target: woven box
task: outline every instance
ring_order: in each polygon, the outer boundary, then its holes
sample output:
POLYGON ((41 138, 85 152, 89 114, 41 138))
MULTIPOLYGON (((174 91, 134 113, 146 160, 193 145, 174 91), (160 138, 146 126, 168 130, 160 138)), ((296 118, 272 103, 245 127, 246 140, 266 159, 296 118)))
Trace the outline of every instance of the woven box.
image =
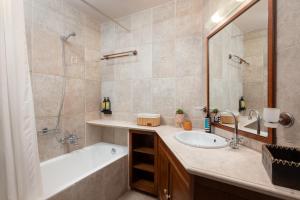
POLYGON ((160 124, 160 114, 152 114, 146 113, 142 113, 137 115, 137 125, 144 126, 153 126, 151 127, 159 126, 160 124))
POLYGON ((262 150, 262 161, 265 168, 273 184, 294 189, 300 190, 300 150, 296 148, 286 147, 275 145, 263 145, 262 150))

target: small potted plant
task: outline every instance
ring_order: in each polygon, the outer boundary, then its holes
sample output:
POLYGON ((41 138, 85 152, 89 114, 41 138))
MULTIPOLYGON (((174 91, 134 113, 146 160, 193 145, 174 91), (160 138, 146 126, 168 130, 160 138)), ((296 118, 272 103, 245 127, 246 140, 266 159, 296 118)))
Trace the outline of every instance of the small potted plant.
POLYGON ((219 118, 217 117, 216 117, 219 111, 217 108, 213 108, 215 109, 212 109, 210 116, 211 114, 211 119, 213 122, 217 122, 220 120, 216 118, 219 118))
POLYGON ((176 112, 175 119, 176 127, 182 127, 182 124, 184 120, 184 111, 181 109, 177 109, 176 112))

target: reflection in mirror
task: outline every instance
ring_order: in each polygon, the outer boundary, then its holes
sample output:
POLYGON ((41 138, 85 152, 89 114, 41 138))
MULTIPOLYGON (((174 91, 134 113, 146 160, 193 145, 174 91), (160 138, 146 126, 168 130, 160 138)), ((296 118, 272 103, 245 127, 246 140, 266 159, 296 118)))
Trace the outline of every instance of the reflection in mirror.
MULTIPOLYGON (((263 127, 263 123, 257 123, 257 116, 249 117, 249 109, 257 110, 261 114, 264 107, 268 107, 268 0, 259 1, 245 12, 209 39, 209 82, 210 80, 209 93, 210 96, 209 101, 210 109, 225 110, 230 110, 235 112, 239 120, 239 129, 250 133, 257 134, 266 137, 268 136, 268 129, 263 127)), ((228 116, 224 116, 216 121, 221 120, 222 124, 230 127, 234 126, 228 116)))

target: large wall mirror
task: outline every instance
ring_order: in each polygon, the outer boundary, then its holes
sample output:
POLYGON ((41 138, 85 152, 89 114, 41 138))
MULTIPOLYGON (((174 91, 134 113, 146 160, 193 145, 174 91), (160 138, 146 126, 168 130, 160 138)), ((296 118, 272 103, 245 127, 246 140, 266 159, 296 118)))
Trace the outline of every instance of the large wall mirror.
POLYGON ((207 37, 207 68, 208 72, 207 83, 207 105, 211 114, 214 126, 227 130, 232 130, 234 125, 230 118, 213 118, 213 112, 228 110, 232 111, 238 116, 239 124, 239 133, 244 136, 268 143, 274 143, 275 138, 275 134, 274 130, 264 127, 264 123, 257 124, 256 116, 249 120, 249 112, 252 108, 257 111, 262 115, 263 107, 275 107, 275 87, 274 83, 275 75, 275 39, 275 14, 275 0, 254 0, 243 3, 237 10, 214 29, 207 37), (258 131, 258 124, 260 127, 258 131))

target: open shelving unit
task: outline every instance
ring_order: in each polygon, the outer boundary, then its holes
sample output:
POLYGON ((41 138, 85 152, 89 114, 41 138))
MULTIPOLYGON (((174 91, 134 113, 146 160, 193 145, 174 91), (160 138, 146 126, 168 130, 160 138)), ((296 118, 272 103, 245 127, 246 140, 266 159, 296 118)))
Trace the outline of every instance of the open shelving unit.
POLYGON ((153 195, 157 196, 157 136, 155 132, 140 131, 134 130, 130 130, 129 145, 130 150, 129 154, 130 166, 130 184, 131 188, 137 190, 153 195))

